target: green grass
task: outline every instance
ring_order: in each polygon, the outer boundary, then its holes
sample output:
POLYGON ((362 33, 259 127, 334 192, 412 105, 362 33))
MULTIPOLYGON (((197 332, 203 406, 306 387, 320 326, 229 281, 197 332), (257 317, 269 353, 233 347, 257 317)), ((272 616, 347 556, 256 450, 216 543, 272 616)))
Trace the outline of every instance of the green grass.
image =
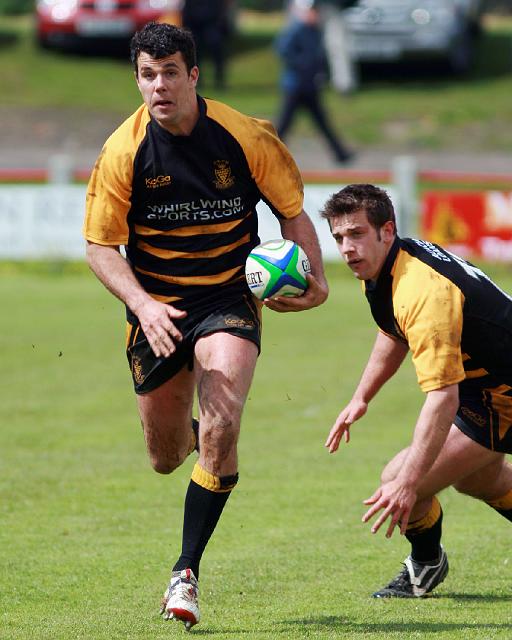
MULTIPOLYGON (((510 575, 510 525, 485 506, 448 490, 441 496, 445 513, 444 542, 450 556, 451 573, 434 598, 423 601, 372 601, 367 595, 395 574, 408 546, 397 537, 372 536, 360 520, 364 509, 361 502, 376 488, 381 466, 408 440, 422 399, 408 362, 374 402, 367 416, 352 431, 352 442, 332 457, 323 448, 324 439, 338 411, 348 399, 366 359, 375 331, 357 282, 339 264, 328 268, 332 296, 324 307, 301 314, 281 315, 265 312, 262 353, 244 417, 240 445, 240 482, 233 494, 202 562, 202 622, 192 633, 214 639, 319 639, 504 638, 512 637, 510 575)), ((171 566, 179 551, 183 499, 193 463, 192 456, 171 478, 154 474, 147 461, 124 354, 124 310, 81 265, 35 264, 20 267, 10 263, 0 266, 0 295, 4 305, 0 321, 0 348, 3 376, 0 416, 0 638, 4 640, 154 640, 185 636, 181 627, 162 621, 155 612, 171 566)), ((503 267, 492 272, 505 289, 512 290, 512 275, 503 267)))
MULTIPOLYGON (((384 146, 414 150, 423 148, 440 149, 444 148, 509 150, 512 145, 512 103, 510 99, 512 92, 512 20, 505 18, 489 18, 481 41, 477 65, 471 74, 462 78, 452 77, 440 69, 427 71, 413 67, 394 69, 386 66, 377 72, 364 72, 361 90, 350 98, 342 98, 330 89, 326 93, 326 99, 338 128, 355 146, 384 146)), ((0 94, 0 106, 34 108, 77 109, 99 114, 110 112, 121 118, 134 110, 140 101, 133 79, 130 64, 122 59, 80 56, 68 53, 40 51, 34 44, 32 20, 28 17, 4 18, 0 19, 0 61, 3 71, 3 85, 9 89, 0 94)), ((229 76, 230 88, 218 94, 207 84, 212 72, 207 63, 202 71, 206 81, 203 90, 206 95, 219 98, 248 113, 272 119, 276 117, 280 98, 278 86, 279 63, 272 49, 272 41, 282 21, 279 15, 242 14, 241 31, 233 43, 229 76)), ((310 135, 313 131, 308 117, 298 120, 294 132, 299 135, 310 135)))

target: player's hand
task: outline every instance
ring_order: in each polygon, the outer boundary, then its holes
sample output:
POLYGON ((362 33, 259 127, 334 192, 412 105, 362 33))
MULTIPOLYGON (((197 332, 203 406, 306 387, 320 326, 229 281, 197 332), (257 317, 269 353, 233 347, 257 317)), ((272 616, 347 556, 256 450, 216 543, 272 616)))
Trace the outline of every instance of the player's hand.
POLYGON ((176 349, 176 343, 181 341, 183 337, 181 333, 174 324, 173 320, 184 318, 187 314, 186 312, 164 303, 152 299, 148 301, 137 310, 137 315, 143 331, 156 357, 169 357, 176 349))
POLYGON ((417 494, 413 487, 405 484, 397 478, 380 486, 371 497, 365 500, 363 504, 372 505, 364 515, 362 521, 366 523, 378 512, 382 509, 382 512, 371 528, 371 533, 376 533, 388 518, 390 518, 389 525, 386 534, 387 539, 391 537, 396 526, 398 525, 400 530, 401 536, 405 534, 411 511, 417 499, 417 494))
POLYGON ((353 399, 340 413, 326 440, 325 445, 329 450, 330 453, 334 453, 338 449, 342 436, 344 435, 346 444, 350 441, 350 426, 367 412, 368 403, 358 399, 353 399))
POLYGON ((274 311, 281 312, 296 312, 306 310, 321 305, 328 298, 328 287, 325 281, 321 282, 310 274, 306 274, 306 279, 308 283, 308 287, 302 296, 286 297, 288 296, 279 296, 272 298, 267 298, 263 300, 264 305, 274 311))

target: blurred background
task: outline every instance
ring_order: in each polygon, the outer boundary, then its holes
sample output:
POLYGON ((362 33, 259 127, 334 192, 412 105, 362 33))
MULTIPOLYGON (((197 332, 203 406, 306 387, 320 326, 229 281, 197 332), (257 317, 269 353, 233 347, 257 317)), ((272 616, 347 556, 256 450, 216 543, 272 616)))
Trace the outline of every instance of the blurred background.
POLYGON ((140 103, 128 54, 129 37, 147 20, 156 19, 189 26, 197 36, 201 58, 200 94, 226 102, 245 113, 277 122, 281 103, 283 62, 276 48, 276 38, 297 19, 298 12, 314 7, 319 13, 326 58, 326 67, 319 81, 322 102, 334 132, 351 151, 343 161, 333 155, 307 112, 300 111, 285 138, 304 176, 308 206, 316 210, 333 190, 349 182, 371 181, 389 186, 401 213, 401 234, 418 233, 458 249, 464 255, 495 259, 512 258, 509 242, 512 231, 512 2, 505 0, 258 0, 0 0, 0 57, 2 65, 0 100, 0 259, 81 255, 82 247, 77 226, 83 213, 83 190, 91 168, 104 140, 140 103), (73 210, 74 223, 68 234, 43 246, 44 229, 53 227, 52 210, 64 231, 73 210), (32 237, 21 240, 19 215, 28 216, 23 227, 32 237), (482 244, 481 236, 495 238, 482 244))

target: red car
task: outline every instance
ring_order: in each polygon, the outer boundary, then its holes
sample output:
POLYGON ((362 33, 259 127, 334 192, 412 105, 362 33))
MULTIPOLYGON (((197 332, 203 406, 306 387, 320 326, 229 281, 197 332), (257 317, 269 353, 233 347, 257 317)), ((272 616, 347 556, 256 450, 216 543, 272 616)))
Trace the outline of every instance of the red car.
POLYGON ((125 43, 140 28, 149 21, 156 20, 179 24, 180 20, 182 0, 36 0, 36 30, 38 42, 44 47, 66 47, 76 45, 84 46, 101 43, 110 44, 125 43))

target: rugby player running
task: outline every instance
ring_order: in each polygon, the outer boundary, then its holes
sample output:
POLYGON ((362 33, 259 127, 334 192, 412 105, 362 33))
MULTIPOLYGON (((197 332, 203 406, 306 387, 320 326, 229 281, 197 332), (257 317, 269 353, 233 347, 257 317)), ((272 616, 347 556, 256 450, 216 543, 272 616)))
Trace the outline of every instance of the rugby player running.
POLYGON ((193 39, 189 31, 165 24, 149 23, 131 39, 131 54, 137 84, 145 103, 109 137, 95 165, 88 188, 84 229, 89 265, 101 282, 127 306, 127 352, 148 454, 154 470, 165 475, 176 469, 195 448, 199 453, 185 498, 182 547, 162 603, 163 617, 183 620, 187 629, 199 622, 198 585, 200 559, 232 490, 238 481, 237 443, 242 415, 260 348, 260 304, 251 296, 244 277, 244 264, 249 251, 259 242, 256 204, 263 199, 279 220, 283 237, 298 242, 308 255, 313 270, 303 297, 266 300, 268 308, 281 312, 301 311, 323 304, 328 294, 317 236, 309 218, 303 210, 303 186, 297 166, 269 123, 248 117, 219 102, 197 96, 196 85, 199 76, 193 39), (192 420, 193 401, 197 389, 199 420, 192 420), (124 245, 126 258, 119 251, 124 245))

